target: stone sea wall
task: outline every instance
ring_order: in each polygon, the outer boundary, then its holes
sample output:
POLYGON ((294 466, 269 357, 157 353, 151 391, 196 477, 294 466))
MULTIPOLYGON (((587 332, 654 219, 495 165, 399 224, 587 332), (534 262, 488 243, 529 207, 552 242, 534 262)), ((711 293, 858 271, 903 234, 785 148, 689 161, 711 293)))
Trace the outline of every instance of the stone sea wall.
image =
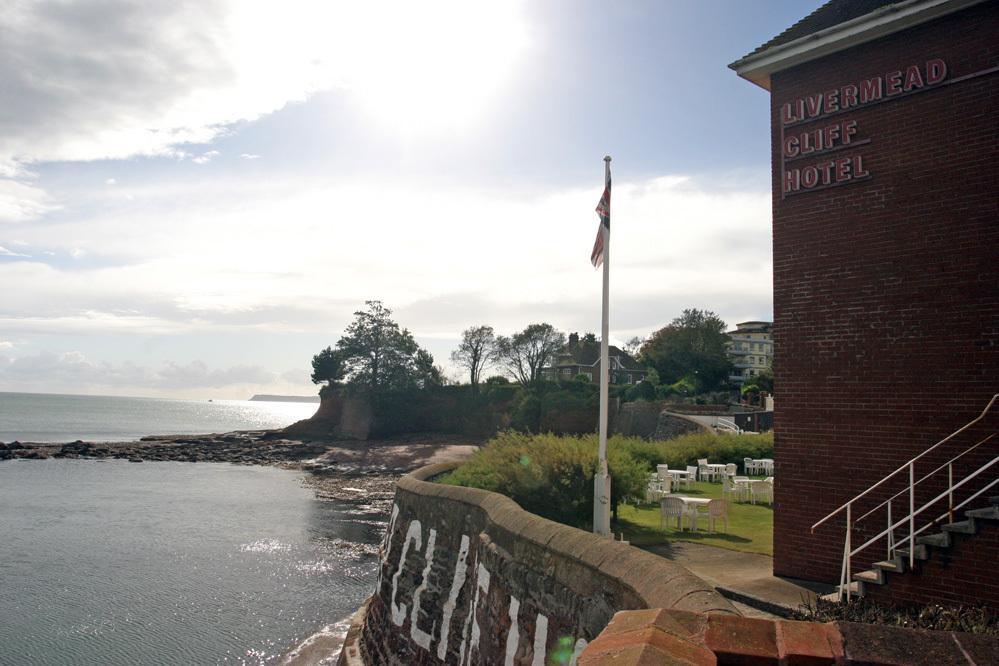
POLYGON ((486 491, 438 484, 426 481, 454 467, 449 464, 426 467, 400 480, 383 546, 379 579, 352 647, 344 652, 342 663, 358 658, 368 664, 528 664, 573 663, 588 643, 597 637, 617 611, 629 609, 660 608, 706 613, 738 615, 731 605, 710 586, 677 564, 631 547, 529 514, 508 498, 486 491))

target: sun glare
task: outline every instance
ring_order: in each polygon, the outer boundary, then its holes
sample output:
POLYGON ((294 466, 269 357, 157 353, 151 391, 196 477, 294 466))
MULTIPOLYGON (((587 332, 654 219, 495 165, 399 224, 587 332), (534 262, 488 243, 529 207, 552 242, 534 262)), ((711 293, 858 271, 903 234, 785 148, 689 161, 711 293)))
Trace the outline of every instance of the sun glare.
POLYGON ((500 104, 500 95, 526 45, 526 31, 519 3, 458 1, 420 3, 359 3, 349 11, 349 18, 341 20, 336 39, 341 40, 339 52, 349 63, 345 70, 345 84, 366 114, 406 135, 443 130, 464 129, 481 122, 490 107, 500 104))

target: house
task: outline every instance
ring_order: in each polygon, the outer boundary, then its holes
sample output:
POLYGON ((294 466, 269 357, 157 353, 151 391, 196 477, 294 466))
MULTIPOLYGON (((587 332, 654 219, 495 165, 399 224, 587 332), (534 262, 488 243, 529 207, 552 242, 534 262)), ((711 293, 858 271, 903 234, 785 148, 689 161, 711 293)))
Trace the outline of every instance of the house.
POLYGON ((727 354, 736 369, 736 373, 729 377, 730 381, 742 382, 751 377, 758 375, 763 371, 772 367, 774 349, 772 333, 773 323, 764 321, 749 321, 737 324, 736 330, 727 332, 731 340, 727 349, 727 354))
MULTIPOLYGON (((553 366, 542 368, 542 377, 549 380, 570 380, 579 375, 584 375, 591 381, 598 381, 600 366, 600 342, 592 335, 581 337, 576 333, 571 333, 566 345, 556 356, 553 366)), ((611 344, 608 349, 610 370, 610 384, 635 384, 643 380, 647 373, 647 369, 635 360, 632 356, 611 344)))

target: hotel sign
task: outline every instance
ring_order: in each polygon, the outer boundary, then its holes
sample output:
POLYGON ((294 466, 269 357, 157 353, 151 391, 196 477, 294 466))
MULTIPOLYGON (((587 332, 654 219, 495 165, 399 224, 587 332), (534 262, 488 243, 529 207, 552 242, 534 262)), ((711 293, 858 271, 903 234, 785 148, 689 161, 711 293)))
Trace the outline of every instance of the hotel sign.
POLYGON ((864 165, 863 156, 853 150, 870 143, 870 139, 858 139, 858 121, 842 117, 854 110, 895 99, 939 85, 947 77, 947 65, 942 59, 931 59, 920 65, 914 65, 824 91, 813 93, 785 103, 780 107, 781 145, 782 197, 866 180, 871 177, 864 165), (818 160, 806 166, 791 166, 787 164, 807 158, 818 160))

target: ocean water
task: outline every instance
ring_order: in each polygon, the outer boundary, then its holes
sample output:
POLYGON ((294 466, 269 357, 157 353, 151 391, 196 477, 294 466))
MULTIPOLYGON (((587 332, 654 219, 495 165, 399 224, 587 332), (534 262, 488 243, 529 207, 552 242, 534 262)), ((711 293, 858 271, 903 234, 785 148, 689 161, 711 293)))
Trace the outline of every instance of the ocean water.
POLYGON ((20 441, 25 442, 113 441, 127 441, 150 435, 179 434, 197 434, 283 427, 314 414, 319 405, 306 403, 171 400, 147 398, 15 393, 0 392, 0 442, 20 441))
POLYGON ((0 462, 0 665, 267 664, 320 629, 348 617, 371 591, 377 574, 377 544, 385 527, 385 516, 372 509, 317 499, 298 473, 274 468, 203 463, 49 460, 0 462))

